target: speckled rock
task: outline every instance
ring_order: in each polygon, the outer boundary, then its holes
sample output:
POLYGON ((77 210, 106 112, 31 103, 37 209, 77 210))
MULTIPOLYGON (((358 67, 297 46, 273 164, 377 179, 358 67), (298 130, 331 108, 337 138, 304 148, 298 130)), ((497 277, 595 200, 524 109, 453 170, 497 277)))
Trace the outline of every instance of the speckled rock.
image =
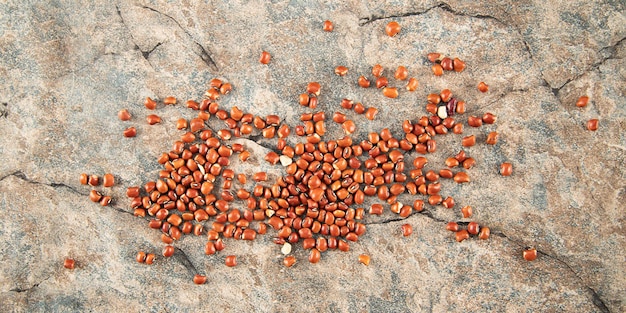
MULTIPOLYGON (((626 63, 624 2, 614 1, 504 1, 462 2, 415 1, 322 3, 272 1, 179 4, 164 1, 66 2, 11 1, 0 4, 0 159, 0 282, 0 307, 12 312, 142 311, 161 312, 211 311, 308 312, 464 312, 469 311, 626 312, 626 215, 622 205, 626 200, 626 63), (442 179, 442 194, 457 199, 454 210, 430 206, 402 221, 388 211, 383 216, 366 216, 367 233, 350 246, 350 252, 327 251, 317 265, 307 262, 308 251, 295 244, 292 254, 299 260, 292 268, 284 268, 280 248, 272 242, 273 229, 253 242, 228 240, 224 251, 212 256, 203 255, 206 237, 187 236, 177 244, 174 258, 163 259, 158 231, 148 228, 146 219, 134 217, 124 189, 156 179, 161 167, 155 159, 183 134, 174 127, 177 120, 197 115, 183 104, 188 99, 200 99, 214 76, 233 83, 233 92, 218 102, 225 110, 234 106, 256 115, 278 114, 290 126, 300 125, 300 114, 309 111, 296 102, 308 82, 319 81, 322 87, 318 110, 326 112, 327 140, 343 137, 342 127, 331 120, 332 112, 343 112, 356 123, 355 142, 365 139, 367 133, 388 127, 397 138, 402 135, 401 121, 425 115, 426 95, 447 88, 467 103, 467 116, 492 112, 498 116, 497 124, 465 129, 465 135, 476 134, 478 145, 465 149, 478 163, 469 172, 472 183, 460 185, 442 179), (386 99, 378 90, 358 88, 357 77, 369 74, 374 63, 383 65, 392 85, 405 87, 390 74, 401 64, 421 83, 413 94, 401 88, 398 99, 386 99), (106 174, 115 174, 117 186, 95 188, 114 198, 112 206, 102 207, 88 200, 90 188, 79 184, 80 173, 106 174), (449 221, 472 221, 491 227, 492 237, 485 241, 474 238, 458 244, 444 226, 449 221), (465 72, 433 77, 426 54, 435 51, 461 58, 468 64, 465 72), (380 109, 375 122, 338 106, 344 97, 380 109), (161 100, 172 94, 180 103, 150 111, 142 105, 146 96, 161 100), (156 263, 150 266, 134 261, 137 250, 157 253, 156 263), (384 34, 384 25, 391 20, 399 21, 403 31, 393 39, 384 34), (527 263, 520 255, 526 246, 538 247, 538 260, 527 263), (513 163, 513 176, 502 178, 497 169, 504 160, 513 163), (493 147, 483 143, 489 131, 498 131, 501 140, 493 147), (471 219, 462 219, 458 208, 471 204, 475 213, 471 219), (598 117, 601 127, 594 133, 585 129, 586 120, 598 117), (191 282, 196 273, 207 274, 209 283, 198 287, 191 282), (134 117, 126 123, 117 119, 117 111, 126 107, 134 117), (150 113, 161 115, 162 123, 150 127, 144 118, 150 113), (257 61, 262 50, 272 53, 272 62, 265 66, 257 61), (413 225, 414 235, 404 238, 399 231, 404 222, 413 225), (224 266, 225 255, 237 255, 239 265, 233 268, 224 266), (139 130, 136 138, 124 138, 121 132, 131 125, 139 130), (589 106, 580 109, 574 105, 580 95, 590 96, 589 106), (61 266, 67 256, 78 261, 74 271, 61 266), (344 78, 333 74, 338 64, 350 69, 344 78), (322 21, 333 20, 335 31, 322 32, 322 21), (369 267, 357 262, 360 253, 371 255, 369 267), (490 86, 489 93, 480 93, 476 87, 481 80, 490 86)), ((272 180, 285 172, 281 165, 272 166, 262 159, 277 143, 254 134, 250 139, 237 139, 253 156, 246 162, 232 159, 236 173, 269 172, 272 180)), ((437 152, 429 156, 428 170, 444 168, 444 160, 459 151, 462 136, 450 134, 437 139, 437 152)), ((213 130, 224 128, 222 121, 211 120, 213 130)), ((398 200, 408 204, 415 198, 404 194, 398 200)), ((290 135, 289 145, 302 140, 290 135)), ((364 207, 380 201, 368 198, 364 207)))

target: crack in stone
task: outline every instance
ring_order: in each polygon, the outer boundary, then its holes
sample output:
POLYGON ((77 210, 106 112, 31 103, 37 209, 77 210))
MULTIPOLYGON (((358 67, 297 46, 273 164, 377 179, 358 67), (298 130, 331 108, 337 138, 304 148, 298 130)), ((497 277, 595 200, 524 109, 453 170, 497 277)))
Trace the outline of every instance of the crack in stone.
POLYGON ((440 5, 433 6, 422 11, 410 12, 400 14, 396 15, 381 16, 377 16, 373 15, 369 17, 359 18, 359 26, 364 26, 378 20, 380 20, 392 18, 404 17, 413 16, 417 16, 422 15, 427 13, 431 10, 436 8, 441 7, 442 4, 438 4, 440 5))
POLYGON ((194 265, 191 261, 187 254, 181 249, 177 247, 175 247, 175 251, 179 252, 174 254, 175 259, 177 259, 191 274, 192 275, 198 274, 197 268, 194 265))
MULTIPOLYGON (((382 221, 376 222, 365 223, 365 225, 380 225, 387 224, 395 222, 407 220, 409 218, 415 215, 425 216, 435 221, 436 222, 443 223, 447 223, 447 221, 438 218, 433 215, 431 211, 427 210, 420 211, 422 212, 413 211, 408 217, 404 218, 398 217, 400 218, 394 218, 386 219, 382 221)), ((465 222, 458 222, 460 224, 464 224, 462 223, 468 224, 465 222)))
POLYGON ((54 188, 59 188, 59 187, 67 189, 72 192, 78 194, 82 196, 89 196, 89 194, 82 193, 78 190, 75 188, 64 183, 56 183, 58 182, 46 183, 42 182, 33 180, 28 178, 21 170, 19 170, 2 177, 0 177, 0 181, 2 181, 7 178, 13 176, 32 184, 42 185, 54 188))
POLYGON ((455 10, 447 3, 443 2, 439 2, 438 4, 421 11, 409 12, 398 14, 396 15, 378 16, 373 15, 369 17, 359 18, 359 25, 363 26, 378 20, 393 18, 413 16, 417 16, 425 14, 434 9, 439 8, 445 11, 453 14, 459 16, 472 17, 480 19, 491 19, 496 21, 499 23, 509 27, 508 24, 495 17, 490 15, 480 14, 472 14, 461 12, 455 10))
POLYGON ((154 8, 143 5, 142 8, 150 10, 166 17, 174 22, 189 38, 193 44, 191 47, 192 51, 203 60, 203 61, 213 72, 218 72, 219 70, 215 62, 211 57, 206 48, 196 41, 189 31, 184 28, 176 19, 171 16, 160 11, 154 8))
POLYGON ((134 38, 134 37, 121 13, 121 11, 118 5, 115 5, 116 10, 119 17, 122 23, 128 32, 135 49, 141 52, 141 53, 144 58, 153 69, 154 70, 156 70, 148 58, 150 54, 151 53, 159 46, 163 43, 160 42, 154 47, 151 50, 147 51, 142 50, 137 43, 134 38))
POLYGON ((4 102, 2 102, 0 106, 0 118, 6 118, 8 115, 8 103, 4 102))
POLYGON ((561 90, 563 88, 570 83, 579 79, 590 72, 598 70, 600 66, 602 66, 606 61, 611 59, 615 59, 616 47, 626 41, 626 36, 618 41, 614 44, 603 48, 598 51, 597 54, 602 55, 606 52, 609 52, 607 56, 596 62, 592 64, 589 69, 574 77, 569 79, 564 83, 560 86, 556 88, 552 88, 552 91, 557 97, 561 90))
MULTIPOLYGON (((56 182, 46 183, 30 179, 20 170, 11 173, 6 175, 0 178, 0 182, 9 177, 13 176, 31 184, 41 185, 50 187, 54 189, 60 188, 64 188, 68 190, 73 193, 77 194, 81 196, 88 197, 89 195, 88 193, 84 193, 71 186, 64 183, 60 183, 56 182)), ((110 205, 106 206, 113 209, 116 211, 134 216, 134 214, 123 209, 115 206, 110 205)))
POLYGON ((149 59, 150 54, 156 49, 163 44, 162 42, 158 42, 153 48, 147 51, 143 51, 139 50, 142 52, 142 56, 149 62, 148 57, 149 59))
MULTIPOLYGON (((561 264, 565 266, 569 271, 573 273, 576 278, 581 282, 582 286, 586 288, 591 295, 592 302, 600 311, 609 313, 611 312, 608 308, 605 303, 596 291, 596 290, 589 286, 585 284, 585 282, 579 274, 569 264, 558 257, 554 255, 549 254, 541 250, 537 249, 538 253, 556 261, 561 264)), ((491 234, 508 240, 525 249, 529 247, 521 242, 510 237, 503 232, 493 231, 492 229, 491 234)))
POLYGON ((31 286, 27 288, 24 288, 16 287, 9 290, 11 292, 23 293, 24 292, 29 292, 36 288, 41 284, 47 280, 52 277, 52 274, 50 275, 44 279, 43 279, 39 282, 34 284, 31 286))

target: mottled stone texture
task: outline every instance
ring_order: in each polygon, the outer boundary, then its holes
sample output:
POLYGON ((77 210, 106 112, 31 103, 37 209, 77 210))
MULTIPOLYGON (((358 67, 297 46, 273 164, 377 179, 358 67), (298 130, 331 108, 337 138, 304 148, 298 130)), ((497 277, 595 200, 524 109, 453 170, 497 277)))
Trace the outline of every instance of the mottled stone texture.
MULTIPOLYGON (((626 63, 624 2, 618 1, 433 1, 359 1, 312 3, 305 1, 227 1, 220 3, 153 1, 141 2, 75 1, 6 1, 0 4, 0 222, 0 306, 5 313, 42 311, 183 312, 193 311, 326 312, 455 312, 478 311, 517 312, 626 312, 626 239, 624 203, 626 199, 626 63), (155 158, 181 135, 173 126, 178 117, 191 118, 195 113, 181 105, 157 108, 163 124, 147 126, 142 99, 148 96, 161 99, 172 94, 181 100, 201 98, 210 77, 220 77, 234 84, 234 92, 219 103, 226 109, 234 105, 258 115, 278 114, 294 126, 305 109, 295 102, 310 80, 323 84, 319 108, 331 116, 345 97, 379 108, 379 117, 372 123, 352 112, 347 115, 357 123, 356 139, 386 127, 399 137, 401 120, 423 116, 426 94, 448 88, 467 103, 468 115, 490 111, 498 116, 497 124, 465 130, 477 136, 479 144, 466 150, 479 162, 470 172, 472 183, 460 186, 443 180, 443 193, 457 199, 457 209, 431 208, 400 222, 391 213, 366 219, 368 232, 347 253, 325 252, 319 264, 309 264, 300 246, 293 251, 300 261, 292 268, 283 268, 279 248, 271 242, 273 231, 253 242, 228 240, 226 252, 210 257, 203 255, 204 238, 184 238, 174 258, 147 266, 133 261, 138 250, 160 253, 159 233, 146 227, 146 220, 133 217, 124 193, 126 187, 155 179, 160 167, 155 158), (419 90, 410 94, 402 90, 398 99, 385 99, 378 91, 356 87, 356 78, 378 62, 390 71, 403 64, 420 82, 419 90), (473 205, 476 221, 492 228, 490 241, 469 240, 458 244, 444 226, 447 221, 460 219, 458 206, 473 205), (114 206, 103 208, 88 201, 89 188, 78 183, 81 173, 115 173, 119 185, 104 191, 115 198, 114 206), (466 60, 467 70, 434 78, 425 55, 436 50, 466 60), (383 34, 384 24, 393 19, 402 24, 402 32, 394 39, 383 34), (536 246, 540 252, 537 261, 527 262, 520 257, 524 246, 536 246), (506 179, 497 173, 502 161, 512 161, 515 173, 506 179), (495 147, 483 144, 487 132, 497 130, 501 139, 495 147), (208 274, 209 282, 202 286, 193 285, 190 278, 197 272, 208 274), (240 266, 228 269, 223 263, 226 254, 237 254, 240 266), (129 122, 118 121, 116 111, 127 107, 135 118, 129 122), (120 133, 131 124, 138 128, 138 137, 126 140, 120 133), (399 227, 408 222, 416 229, 412 237, 401 238, 399 227), (586 131, 585 124, 589 118, 600 118, 598 132, 586 131), (267 67, 257 62, 262 49, 274 55, 267 67), (69 271, 62 267, 64 257, 75 257, 78 268, 69 271), (573 106, 580 95, 589 95, 591 103, 584 109, 573 106), (334 76, 333 68, 343 64, 351 69, 346 77, 334 76), (335 23, 335 32, 325 34, 320 27, 327 18, 335 23), (373 260, 367 268, 356 261, 359 254, 368 253, 373 260), (480 80, 491 86, 485 95, 475 89, 480 80)), ((279 175, 282 169, 268 165, 262 157, 276 142, 241 140, 254 154, 247 166, 235 161, 234 169, 251 174, 261 168, 279 175)), ((430 157, 429 168, 440 169, 445 158, 459 151, 460 136, 447 135, 438 140, 438 151, 430 157)), ((341 136, 340 126, 327 121, 328 139, 341 136)))

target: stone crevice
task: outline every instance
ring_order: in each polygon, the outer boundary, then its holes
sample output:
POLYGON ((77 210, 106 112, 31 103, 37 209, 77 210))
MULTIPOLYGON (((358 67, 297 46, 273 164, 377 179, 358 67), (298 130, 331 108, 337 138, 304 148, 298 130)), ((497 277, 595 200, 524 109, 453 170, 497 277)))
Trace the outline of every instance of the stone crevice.
POLYGON ((41 284, 52 277, 52 274, 47 277, 43 279, 37 283, 34 284, 29 287, 25 288, 16 287, 9 290, 9 292, 13 292, 20 293, 33 291, 36 288, 40 286, 40 284, 41 284))
MULTIPOLYGON (((75 194, 85 197, 89 197, 89 193, 84 193, 78 190, 74 187, 63 183, 52 182, 50 183, 46 183, 30 179, 20 170, 14 172, 1 177, 0 178, 0 182, 10 177, 15 177, 20 179, 28 183, 33 184, 46 186, 55 189, 61 188, 66 189, 75 194)), ((116 211, 134 216, 134 214, 121 208, 115 206, 109 205, 108 207, 113 209, 116 211)))
POLYGON ((219 70, 218 66, 208 52, 206 48, 195 40, 191 33, 182 26, 176 19, 171 16, 160 11, 154 8, 143 5, 142 8, 155 12, 169 19, 175 23, 189 38, 193 44, 191 48, 194 54, 201 58, 206 65, 214 72, 218 72, 219 70))
POLYGON ((179 261, 190 273, 192 275, 199 274, 196 267, 185 252, 185 251, 178 247, 174 247, 176 252, 174 255, 175 259, 179 261))
MULTIPOLYGON (((568 263, 557 256, 556 255, 552 255, 544 251, 537 249, 537 251, 539 254, 554 260, 567 268, 581 283, 581 285, 587 289, 590 294, 592 302, 601 312, 609 313, 611 312, 606 305, 595 289, 587 285, 581 276, 568 263)), ((517 245, 525 249, 528 247, 518 240, 517 240, 510 237, 503 232, 494 231, 492 230, 491 234, 505 239, 512 242, 517 245)))
POLYGON ((596 71, 608 60, 615 59, 622 59, 620 58, 615 58, 616 48, 621 44, 626 41, 626 36, 615 43, 615 44, 605 47, 601 49, 597 52, 598 55, 602 55, 606 54, 606 56, 601 58, 600 60, 592 64, 589 69, 572 78, 569 79, 564 83, 560 86, 552 89, 552 91, 557 97, 561 90, 563 88, 570 83, 579 79, 587 74, 591 72, 596 71))

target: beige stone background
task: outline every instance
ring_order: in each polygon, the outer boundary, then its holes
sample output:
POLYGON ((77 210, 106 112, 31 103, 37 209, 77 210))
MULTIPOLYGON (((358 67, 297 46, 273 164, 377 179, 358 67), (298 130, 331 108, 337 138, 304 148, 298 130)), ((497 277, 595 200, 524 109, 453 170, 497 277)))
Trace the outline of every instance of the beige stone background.
MULTIPOLYGON (((221 312, 626 312, 626 236, 624 203, 626 199, 626 60, 626 18, 624 1, 389 1, 310 2, 306 1, 222 1, 13 1, 0 2, 0 306, 3 312, 185 312, 192 311, 221 312), (293 268, 284 268, 279 247, 272 243, 273 230, 251 242, 229 240, 224 252, 210 257, 202 254, 206 238, 184 237, 174 258, 147 266, 133 261, 138 250, 160 253, 159 232, 148 228, 144 219, 133 217, 124 188, 156 179, 160 167, 155 158, 182 134, 174 126, 177 118, 192 118, 196 113, 180 105, 157 108, 164 122, 150 127, 145 120, 144 97, 200 100, 210 78, 219 77, 234 84, 233 93, 219 102, 224 109, 236 106, 257 115, 279 114, 292 126, 306 110, 295 101, 310 80, 323 84, 319 108, 332 117, 342 98, 350 98, 381 110, 376 121, 370 122, 352 112, 347 115, 357 122, 357 139, 388 126, 397 137, 401 134, 401 121, 425 115, 426 95, 447 88, 467 103, 468 115, 492 112, 498 116, 498 123, 465 132, 477 135, 479 143, 467 150, 479 163, 469 171, 473 182, 460 186, 444 180, 442 193, 458 199, 455 211, 434 206, 403 221, 390 213, 366 220, 368 231, 347 253, 329 250, 318 264, 310 264, 300 246, 293 251, 299 261, 293 268), (404 64, 421 83, 416 93, 401 92, 399 99, 385 99, 376 89, 359 89, 355 79, 379 62, 389 70, 404 64), (473 220, 492 228, 492 239, 457 242, 445 228, 446 221, 463 221, 457 208, 466 205, 474 206, 473 220), (97 188, 115 198, 113 206, 102 207, 88 201, 89 188, 78 183, 80 173, 114 173, 119 183, 111 189, 97 188), (425 55, 433 50, 466 60, 467 70, 434 78, 425 55), (402 24, 402 32, 394 39, 384 35, 384 25, 392 19, 402 24), (536 246, 540 252, 537 261, 526 262, 520 256, 525 246, 536 246), (512 161, 515 173, 506 179, 498 174, 499 163, 512 161), (498 130, 501 140, 495 147, 483 143, 487 132, 498 130), (134 117, 129 123, 117 120, 117 111, 127 107, 134 117), (122 130, 133 124, 139 130, 136 139, 122 138, 122 130), (190 281, 195 272, 208 275, 208 283, 199 287, 190 281), (224 256, 235 253, 240 264, 232 269, 224 266, 224 256), (595 133, 584 129, 589 118, 600 118, 600 127, 595 133), (403 223, 410 223, 416 232, 404 239, 398 230, 403 223), (267 67, 257 62, 262 49, 274 56, 267 67), (573 105, 580 95, 589 95, 591 104, 581 109, 573 105), (345 78, 334 75, 333 68, 343 64, 351 69, 345 78), (66 257, 76 258, 77 268, 68 271, 61 266, 66 257), (335 32, 324 33, 320 25, 328 18, 335 23, 335 32), (373 258, 368 268, 356 262, 361 252, 373 258), (491 85, 486 95, 475 90, 481 80, 491 85)), ((236 162, 233 168, 250 173, 260 168, 280 173, 281 168, 268 165, 261 158, 276 141, 242 141, 255 154, 246 168, 236 162)), ((438 152, 429 157, 431 169, 443 168, 443 159, 459 151, 461 136, 447 135, 438 140, 438 152)), ((329 120, 327 140, 341 135, 341 127, 329 120)))

